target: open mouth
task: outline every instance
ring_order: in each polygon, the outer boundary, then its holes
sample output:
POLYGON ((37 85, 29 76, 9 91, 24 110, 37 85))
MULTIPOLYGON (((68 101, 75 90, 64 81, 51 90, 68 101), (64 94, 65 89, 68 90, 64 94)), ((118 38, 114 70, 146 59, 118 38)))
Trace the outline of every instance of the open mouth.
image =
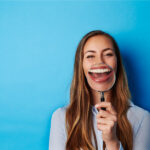
POLYGON ((113 71, 111 69, 107 68, 99 68, 97 69, 90 69, 88 72, 88 73, 92 80, 94 80, 96 82, 103 82, 107 80, 112 74, 113 71))

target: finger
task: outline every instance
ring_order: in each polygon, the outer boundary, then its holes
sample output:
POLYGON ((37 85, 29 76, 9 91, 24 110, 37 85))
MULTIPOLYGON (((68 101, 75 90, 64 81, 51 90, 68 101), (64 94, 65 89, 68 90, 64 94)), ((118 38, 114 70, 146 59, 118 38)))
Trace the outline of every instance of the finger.
POLYGON ((96 118, 97 124, 103 124, 104 125, 105 124, 106 126, 107 122, 107 119, 102 118, 98 118, 97 120, 96 118))
POLYGON ((116 125, 117 124, 112 121, 108 121, 104 123, 97 123, 97 128, 103 131, 107 131, 106 130, 110 132, 112 130, 113 130, 116 125))
POLYGON ((98 118, 97 120, 97 124, 110 125, 108 126, 112 127, 117 123, 115 121, 107 119, 108 118, 98 118))
POLYGON ((108 133, 111 131, 109 126, 101 124, 97 124, 97 128, 102 131, 103 134, 108 133))
POLYGON ((101 110, 97 113, 96 118, 104 117, 102 118, 111 117, 109 116, 113 114, 111 114, 107 111, 101 110))
POLYGON ((107 118, 107 120, 111 120, 116 122, 117 120, 117 116, 116 115, 112 115, 112 114, 106 111, 102 110, 100 110, 96 116, 96 119, 103 118, 107 118))
POLYGON ((106 111, 100 110, 101 111, 97 113, 99 114, 96 115, 97 120, 99 118, 107 118, 109 120, 115 121, 116 123, 117 119, 117 116, 110 113, 106 111))
POLYGON ((107 119, 103 118, 99 118, 98 120, 97 118, 97 124, 101 124, 105 125, 109 124, 107 119))
POLYGON ((113 114, 116 114, 116 112, 113 106, 112 106, 111 102, 101 102, 95 105, 95 107, 99 110, 104 107, 105 109, 106 107, 106 110, 113 114))

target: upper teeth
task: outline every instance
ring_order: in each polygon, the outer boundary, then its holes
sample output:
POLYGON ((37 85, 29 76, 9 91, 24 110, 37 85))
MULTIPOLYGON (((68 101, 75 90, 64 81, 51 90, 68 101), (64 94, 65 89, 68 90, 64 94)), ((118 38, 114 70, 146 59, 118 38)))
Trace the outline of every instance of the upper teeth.
POLYGON ((92 69, 90 70, 89 71, 89 72, 94 73, 99 73, 110 72, 110 69, 92 69))

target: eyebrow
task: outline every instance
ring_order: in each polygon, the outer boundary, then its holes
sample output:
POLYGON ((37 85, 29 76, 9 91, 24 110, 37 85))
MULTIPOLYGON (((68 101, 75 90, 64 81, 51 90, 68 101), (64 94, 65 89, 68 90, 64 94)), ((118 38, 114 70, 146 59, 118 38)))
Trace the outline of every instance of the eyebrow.
MULTIPOLYGON (((85 54, 89 52, 96 53, 96 51, 94 50, 89 50, 84 53, 85 54)), ((112 50, 113 52, 113 49, 111 48, 106 48, 102 50, 103 52, 108 50, 112 50)))

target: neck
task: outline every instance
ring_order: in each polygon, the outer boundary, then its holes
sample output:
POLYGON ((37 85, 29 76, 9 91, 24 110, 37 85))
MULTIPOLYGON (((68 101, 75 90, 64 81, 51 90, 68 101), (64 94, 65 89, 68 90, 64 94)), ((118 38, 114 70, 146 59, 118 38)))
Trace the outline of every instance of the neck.
MULTIPOLYGON (((93 100, 92 101, 92 105, 95 105, 100 102, 101 93, 94 90, 91 91, 93 100)), ((107 91, 109 92, 104 92, 105 101, 109 102, 110 100, 111 95, 111 91, 107 91)))

